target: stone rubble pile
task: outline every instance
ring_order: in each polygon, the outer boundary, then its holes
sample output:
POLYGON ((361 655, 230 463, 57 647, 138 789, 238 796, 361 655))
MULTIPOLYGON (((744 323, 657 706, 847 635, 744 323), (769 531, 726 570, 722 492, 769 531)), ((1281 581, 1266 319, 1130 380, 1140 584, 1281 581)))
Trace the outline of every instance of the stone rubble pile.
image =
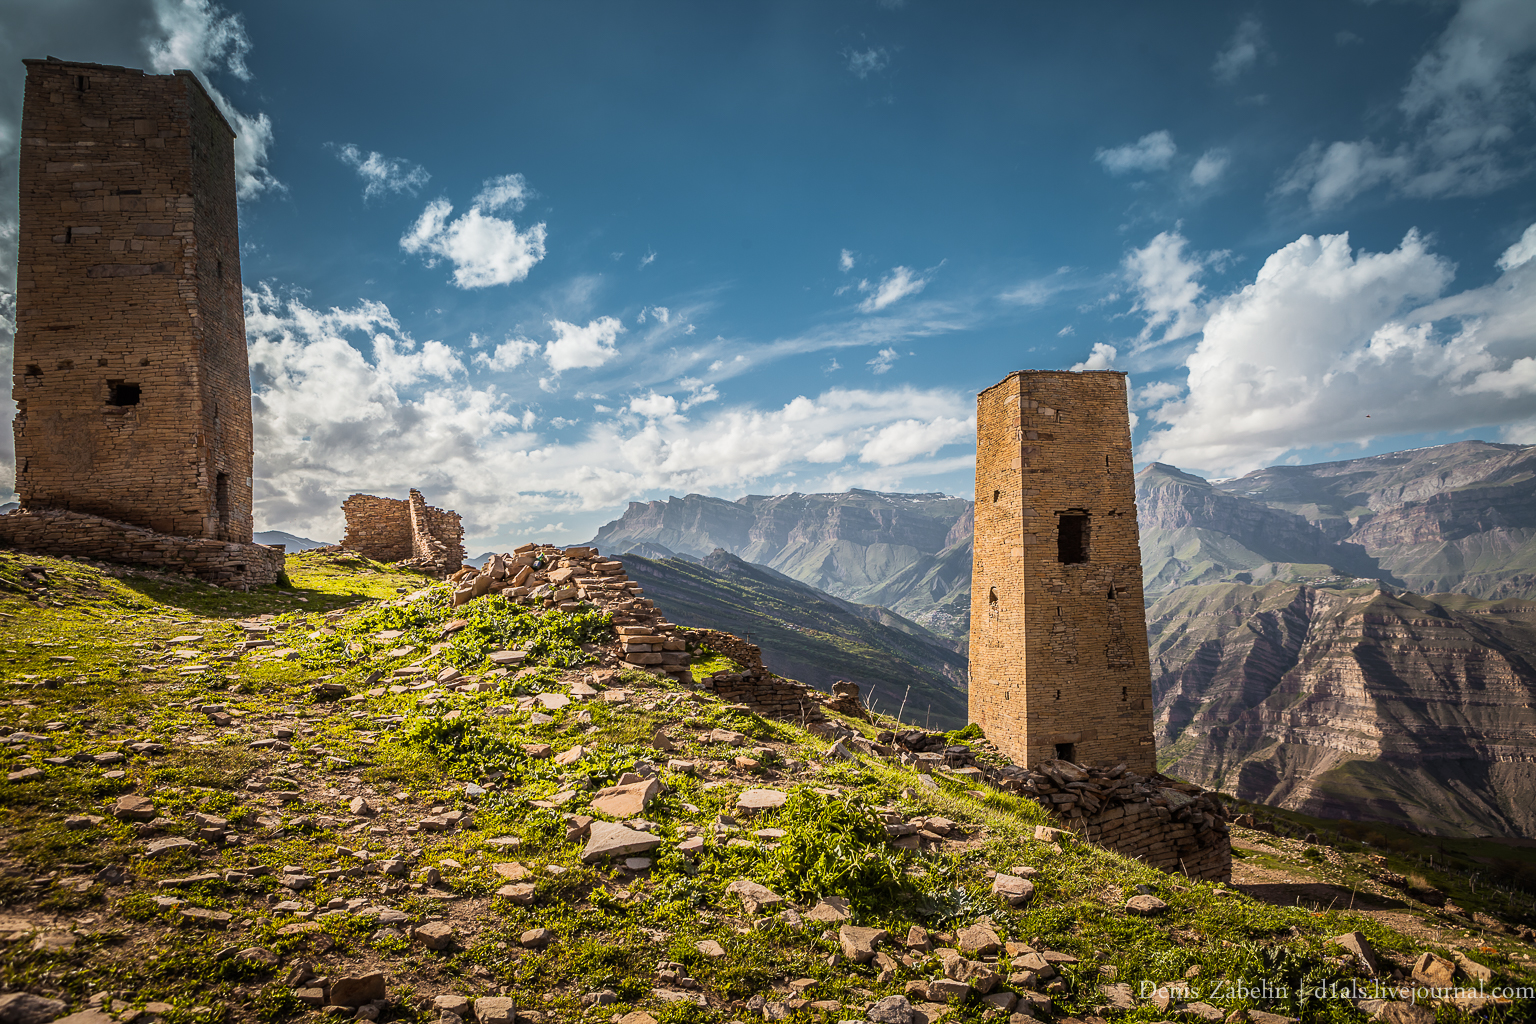
POLYGON ((623 663, 672 675, 687 676, 690 657, 684 637, 643 595, 639 584, 629 579, 621 561, 602 557, 595 548, 579 546, 565 548, 527 543, 508 553, 492 555, 479 570, 467 565, 448 577, 453 586, 450 603, 455 608, 487 594, 500 594, 523 605, 573 612, 588 603, 611 615, 619 638, 619 657, 623 663))

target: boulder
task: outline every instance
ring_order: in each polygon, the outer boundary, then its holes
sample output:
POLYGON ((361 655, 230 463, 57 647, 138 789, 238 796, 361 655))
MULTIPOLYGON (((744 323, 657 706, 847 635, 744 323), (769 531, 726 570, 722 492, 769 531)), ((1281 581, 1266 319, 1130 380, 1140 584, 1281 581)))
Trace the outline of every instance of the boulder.
POLYGON ((441 1013, 450 1013, 462 1018, 466 1018, 470 1015, 471 1005, 470 1000, 465 997, 455 994, 442 994, 435 997, 433 1003, 433 1008, 441 1013))
POLYGON ((1167 911, 1169 905, 1158 897, 1148 894, 1140 894, 1129 899, 1126 904, 1127 913, 1138 916, 1155 916, 1167 911))
POLYGON ((455 932, 452 926, 442 922, 430 922, 419 926, 412 930, 412 937, 418 942, 430 949, 437 950, 447 949, 452 943, 455 937, 455 932))
POLYGON ((851 913, 848 901, 840 897, 832 896, 823 898, 804 916, 805 920, 820 924, 840 924, 851 920, 851 913))
POLYGON ((156 817, 157 811, 154 802, 146 797, 134 794, 128 794, 118 798, 113 807, 112 814, 121 821, 146 822, 152 821, 156 817))

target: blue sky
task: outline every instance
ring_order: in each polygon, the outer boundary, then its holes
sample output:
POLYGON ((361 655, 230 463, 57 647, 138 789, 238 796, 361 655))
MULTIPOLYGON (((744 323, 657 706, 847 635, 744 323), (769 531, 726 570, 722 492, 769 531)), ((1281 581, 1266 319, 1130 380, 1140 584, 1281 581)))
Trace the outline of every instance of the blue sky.
MULTIPOLYGON (((1317 461, 1469 437, 1536 443, 1535 6, 1525 2, 939 4, 934 2, 452 4, 0 1, 0 174, 13 184, 22 56, 198 70, 242 128, 242 243, 256 407, 258 523, 327 540, 340 536, 339 501, 356 490, 401 496, 410 485, 464 514, 473 551, 537 538, 578 542, 633 501, 696 491, 720 495, 866 488, 971 492, 975 393, 1016 368, 1110 367, 1130 371, 1139 455, 1219 477, 1282 461, 1317 461)), ((5 289, 14 283, 14 184, 4 187, 5 289)))

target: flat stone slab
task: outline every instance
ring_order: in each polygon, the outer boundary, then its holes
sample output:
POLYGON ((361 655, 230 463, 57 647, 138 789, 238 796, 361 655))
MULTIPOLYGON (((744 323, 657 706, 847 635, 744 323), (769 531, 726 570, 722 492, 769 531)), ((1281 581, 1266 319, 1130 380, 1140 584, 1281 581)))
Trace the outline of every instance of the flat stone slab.
POLYGON ((152 841, 146 845, 146 856, 155 857, 179 851, 196 851, 198 844, 192 841, 178 837, 169 837, 152 841))
POLYGON ((1142 894, 1130 898, 1126 904, 1126 910, 1133 915, 1144 916, 1154 916, 1166 912, 1169 904, 1156 897, 1148 894, 1142 894))
POLYGON ((748 913, 754 914, 761 910, 771 909, 784 903, 783 897, 757 882, 747 879, 739 879, 726 886, 726 893, 740 897, 748 913))
POLYGON ((782 807, 788 799, 788 794, 778 790, 762 788, 754 788, 743 791, 737 799, 737 808, 744 811, 758 811, 782 807))
POLYGON ((609 816, 624 819, 633 818, 639 815, 661 791, 662 785, 658 779, 653 777, 636 782, 608 787, 598 791, 590 803, 593 809, 609 816))
POLYGON ((1006 874, 998 874, 995 878, 991 889, 992 893, 1001 896, 1012 906, 1020 906, 1029 901, 1034 892, 1034 883, 1022 877, 1006 874))
POLYGON ((590 863, 606 858, 651 852, 659 847, 663 841, 660 837, 635 830, 614 822, 594 821, 590 824, 587 844, 582 855, 583 863, 590 863))

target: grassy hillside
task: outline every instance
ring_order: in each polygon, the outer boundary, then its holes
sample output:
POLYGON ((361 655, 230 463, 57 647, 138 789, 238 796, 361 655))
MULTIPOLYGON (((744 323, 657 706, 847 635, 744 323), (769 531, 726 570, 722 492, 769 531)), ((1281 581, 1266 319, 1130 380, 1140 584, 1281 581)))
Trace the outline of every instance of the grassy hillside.
MULTIPOLYGON (((325 1014, 426 1024, 451 1009, 493 1020, 510 997, 520 1020, 688 1024, 753 1020, 862 1020, 877 999, 910 993, 917 1020, 973 1024, 1028 1007, 1048 1019, 1108 1014, 1133 1022, 1262 1011, 1342 1024, 1367 1019, 1337 987, 1370 980, 1327 939, 1358 928, 1399 973, 1425 948, 1490 966, 1495 984, 1531 984, 1530 947, 1507 934, 1409 905, 1380 914, 1352 902, 1254 899, 1242 887, 1185 881, 1085 844, 1036 839, 1040 807, 959 775, 923 776, 885 757, 841 757, 822 739, 616 664, 607 623, 596 612, 529 614, 494 596, 450 611, 443 585, 358 559, 313 552, 289 558, 290 587, 237 595, 168 577, 0 552, 5 703, 1 704, 0 862, 0 986, 10 1015, 27 992, 32 1020, 89 1010, 75 1024, 154 1019, 170 1024, 318 1020, 324 998, 379 985, 382 997, 325 1014), (630 825, 653 832, 658 848, 634 860, 585 860, 581 828, 599 790, 630 773, 655 775, 663 787, 630 825), (1035 870, 1033 901, 1016 909, 990 894, 992 872, 1035 870), (858 960, 843 918, 886 933, 873 961, 858 960), (485 651, 506 645, 529 651, 525 668, 502 676, 487 668, 485 651), (888 843, 885 822, 921 825, 932 837, 910 852, 888 843), (751 816, 737 805, 748 788, 788 794, 782 807, 751 816), (1190 1011, 1160 1009, 1146 994, 1187 982, 1190 1011), (1125 902, 1141 889, 1168 904, 1151 918, 1128 914, 1125 902), (744 879, 768 888, 750 904, 734 894, 744 879), (925 928, 937 952, 910 945, 925 928)), ((1477 1020, 1529 1020, 1527 1001, 1484 1011, 1477 1020)), ((1371 852, 1346 841, 1325 856, 1357 867, 1371 852)), ((885 723, 843 722, 872 737, 885 723)), ((1474 905, 1453 877, 1447 895, 1474 905)), ((1475 1019, 1443 1007, 1439 1022, 1475 1019)))
POLYGON ((766 667, 826 691, 840 678, 857 682, 881 710, 895 715, 906 697, 905 721, 945 729, 959 728, 967 722, 966 659, 947 642, 885 608, 845 602, 766 567, 748 563, 724 552, 717 552, 700 562, 671 559, 661 561, 625 556, 626 569, 674 623, 720 629, 744 637, 761 647, 766 667))

